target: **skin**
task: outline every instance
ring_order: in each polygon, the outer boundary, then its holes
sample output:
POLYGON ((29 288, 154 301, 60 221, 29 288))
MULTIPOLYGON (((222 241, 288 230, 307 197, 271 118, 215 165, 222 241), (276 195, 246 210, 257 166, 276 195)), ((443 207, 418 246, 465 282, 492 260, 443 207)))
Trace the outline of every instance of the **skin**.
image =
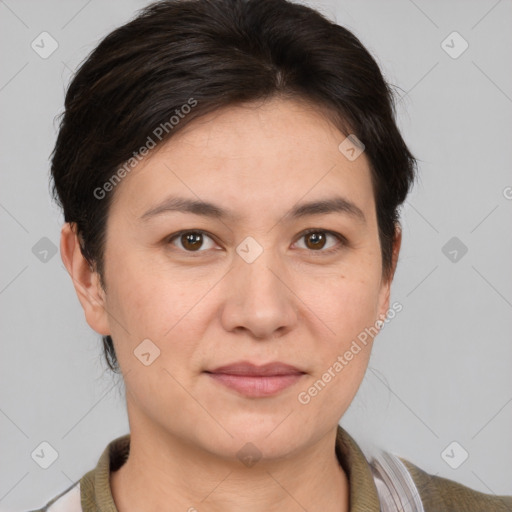
POLYGON ((116 188, 107 224, 105 254, 105 290, 100 287, 98 275, 81 256, 73 225, 63 225, 60 254, 71 276, 89 325, 98 333, 112 336, 124 379, 132 445, 128 461, 111 476, 112 492, 118 511, 167 510, 172 502, 173 510, 228 511, 337 511, 350 509, 348 478, 335 457, 334 445, 338 422, 353 400, 367 369, 372 340, 305 406, 296 398, 323 375, 364 329, 384 317, 389 308, 390 286, 401 243, 400 229, 395 235, 392 277, 382 278, 381 253, 369 164, 365 154, 350 162, 337 148, 346 137, 309 104, 293 100, 273 99, 261 103, 227 107, 195 120, 158 149, 153 150, 116 188), (279 361, 293 365, 306 372, 297 383, 270 397, 248 398, 214 381, 204 370, 246 359, 258 364, 279 361), (171 194, 209 201, 231 210, 240 218, 222 220, 181 212, 168 212, 143 221, 140 217, 171 194), (338 194, 356 204, 364 212, 365 222, 340 212, 289 219, 284 216, 296 203, 328 198, 338 194), (159 356, 147 367, 133 353, 143 339, 150 339, 161 351, 159 356), (236 247, 250 235, 264 250, 251 264, 237 254, 236 247), (251 468, 241 463, 236 454, 248 441, 257 447, 263 457, 251 468), (169 242, 170 236, 182 230, 205 230, 202 243, 190 246, 180 236, 169 242), (312 227, 327 236, 322 246, 300 232, 312 227), (324 230, 342 234, 348 242, 344 244, 324 230), (338 247, 332 255, 324 251, 338 247))

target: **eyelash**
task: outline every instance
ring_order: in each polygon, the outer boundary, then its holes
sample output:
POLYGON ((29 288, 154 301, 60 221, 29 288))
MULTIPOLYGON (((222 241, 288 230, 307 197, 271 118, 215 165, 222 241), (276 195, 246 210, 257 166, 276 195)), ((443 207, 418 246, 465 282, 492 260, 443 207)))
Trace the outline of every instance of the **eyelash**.
MULTIPOLYGON (((341 243, 334 248, 326 250, 307 250, 315 256, 319 256, 332 255, 348 245, 347 239, 342 235, 336 232, 329 230, 317 228, 310 228, 302 232, 301 232, 296 241, 298 241, 307 235, 313 233, 320 233, 330 235, 336 238, 341 243)), ((191 230, 183 230, 168 236, 165 243, 170 244, 184 234, 192 234, 190 233, 206 235, 209 238, 215 241, 214 237, 207 232, 199 229, 195 229, 191 230)), ((204 250, 192 251, 183 250, 178 248, 181 251, 191 255, 196 256, 205 251, 204 250)))

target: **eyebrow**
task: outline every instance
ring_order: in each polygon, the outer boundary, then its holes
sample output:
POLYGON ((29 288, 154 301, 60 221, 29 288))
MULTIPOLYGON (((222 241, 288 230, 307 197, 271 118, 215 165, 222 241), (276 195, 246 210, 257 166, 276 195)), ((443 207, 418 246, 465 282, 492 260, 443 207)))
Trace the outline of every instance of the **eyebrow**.
MULTIPOLYGON (((145 212, 140 218, 142 220, 147 220, 168 212, 175 212, 191 213, 197 215, 214 218, 219 220, 228 219, 235 220, 240 218, 232 212, 210 202, 182 197, 173 196, 167 198, 159 204, 145 212)), ((303 203, 296 205, 288 212, 284 215, 283 219, 295 219, 307 216, 336 213, 343 213, 363 223, 366 223, 366 218, 362 210, 354 203, 340 196, 339 196, 303 203)))

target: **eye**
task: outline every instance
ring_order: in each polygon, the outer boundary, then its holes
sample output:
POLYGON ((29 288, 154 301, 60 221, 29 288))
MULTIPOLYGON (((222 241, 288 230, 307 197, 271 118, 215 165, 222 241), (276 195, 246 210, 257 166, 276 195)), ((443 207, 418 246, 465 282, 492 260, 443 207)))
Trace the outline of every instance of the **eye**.
POLYGON ((338 233, 326 230, 316 228, 312 228, 300 234, 299 240, 305 239, 305 249, 309 250, 312 252, 317 252, 330 254, 338 251, 347 244, 347 242, 344 236, 338 233), (338 241, 338 245, 335 243, 328 246, 326 241, 330 238, 338 241), (323 250, 327 246, 328 250, 323 250))
POLYGON ((179 248, 187 252, 204 252, 200 250, 201 246, 205 250, 211 249, 215 244, 210 236, 208 236, 205 232, 198 230, 192 231, 183 231, 170 236, 167 241, 169 244, 173 244, 175 240, 180 244, 179 248), (205 238, 213 242, 205 248, 203 247, 205 238))
MULTIPOLYGON (((347 241, 343 235, 332 231, 316 228, 312 228, 301 233, 298 240, 305 239, 305 249, 311 252, 321 253, 322 255, 334 253, 338 251, 343 247, 347 245, 347 241), (329 239, 336 241, 337 240, 339 244, 334 243, 328 244, 329 239)), ((201 230, 190 230, 176 233, 167 238, 167 243, 175 246, 185 252, 192 253, 204 252, 212 248, 216 245, 213 239, 205 232, 201 230), (205 240, 210 242, 205 244, 205 240)))

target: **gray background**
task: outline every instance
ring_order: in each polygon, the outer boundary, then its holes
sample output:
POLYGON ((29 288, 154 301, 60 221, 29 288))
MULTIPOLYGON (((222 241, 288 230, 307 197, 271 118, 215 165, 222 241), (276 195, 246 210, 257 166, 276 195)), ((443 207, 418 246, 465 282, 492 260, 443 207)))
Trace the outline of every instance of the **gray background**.
MULTIPOLYGON (((512 80, 510 52, 512 45, 512 1, 333 0, 309 3, 356 34, 376 58, 388 80, 399 87, 399 125, 410 148, 420 160, 421 179, 403 208, 403 246, 391 300, 403 303, 403 310, 377 337, 369 369, 357 397, 341 422, 369 454, 376 445, 411 460, 428 472, 449 478, 486 493, 512 494, 512 346, 510 342, 512 325, 512 172, 512 80), (470 44, 467 50, 453 59, 441 44, 455 30, 470 44), (463 448, 470 457, 455 470, 445 461, 460 462, 463 448), (458 443, 448 457, 440 455, 454 440, 458 443), (442 249, 453 236, 455 245, 442 249), (462 257, 461 243, 469 250, 462 257)), ((58 247, 62 216, 48 194, 48 159, 56 136, 56 115, 62 111, 64 91, 75 67, 104 35, 132 17, 143 1, 5 1, 0 1, 0 37, 2 45, 0 95, 2 141, 0 209, 2 245, 0 285, 1 324, 0 383, 0 510, 7 511, 41 506, 93 467, 108 441, 129 431, 123 397, 102 361, 100 337, 88 327, 71 283, 58 254, 41 252, 52 247, 44 237, 58 247), (45 440, 58 451, 58 459, 47 469, 42 469, 30 455, 45 440), (48 31, 60 46, 45 60, 30 47, 42 31, 48 31)), ((445 44, 452 53, 462 49, 462 40, 450 37, 445 44)))

